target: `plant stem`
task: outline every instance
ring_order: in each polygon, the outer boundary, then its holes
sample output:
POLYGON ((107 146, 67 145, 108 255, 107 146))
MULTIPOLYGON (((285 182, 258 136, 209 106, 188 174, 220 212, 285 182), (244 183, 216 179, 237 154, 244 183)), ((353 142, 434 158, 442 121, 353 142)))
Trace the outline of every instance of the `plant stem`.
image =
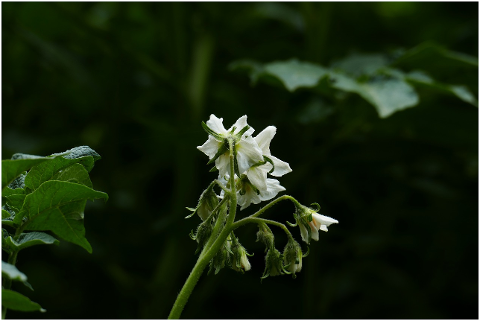
POLYGON ((277 203, 284 200, 290 200, 296 204, 297 206, 301 206, 300 205, 296 199, 288 195, 284 195, 274 200, 265 206, 257 212, 250 216, 248 217, 250 218, 257 217, 259 216, 268 209, 277 203))
POLYGON ((232 230, 234 230, 238 228, 243 225, 250 223, 263 223, 277 226, 283 229, 289 238, 293 238, 292 234, 291 233, 285 225, 276 221, 264 219, 263 218, 251 217, 247 217, 243 219, 236 222, 232 225, 232 230))
POLYGON ((236 213, 237 201, 234 173, 234 156, 233 152, 235 142, 231 139, 229 139, 230 151, 230 183, 231 189, 226 191, 226 195, 229 194, 229 202, 230 200, 229 213, 225 225, 217 237, 218 230, 222 227, 224 214, 220 213, 216 224, 209 240, 200 254, 198 259, 183 287, 178 295, 176 300, 169 315, 168 319, 179 319, 184 308, 191 294, 204 270, 207 265, 219 250, 224 243, 230 233, 233 229, 234 221, 236 213))

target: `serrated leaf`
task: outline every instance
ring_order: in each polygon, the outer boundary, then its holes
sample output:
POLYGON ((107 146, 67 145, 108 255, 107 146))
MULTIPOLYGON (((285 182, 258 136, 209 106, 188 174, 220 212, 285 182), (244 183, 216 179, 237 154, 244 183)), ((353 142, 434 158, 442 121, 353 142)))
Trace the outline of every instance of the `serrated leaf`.
POLYGON ((15 223, 25 215, 30 221, 25 225, 25 230, 38 230, 36 231, 50 230, 60 237, 65 240, 81 246, 91 253, 92 249, 85 237, 85 232, 83 224, 83 210, 87 199, 108 199, 108 195, 102 192, 96 191, 84 185, 68 182, 52 180, 44 183, 37 189, 25 198, 23 211, 15 216, 15 223))
POLYGON ((332 85, 335 88, 351 92, 357 93, 373 105, 375 106, 380 117, 384 118, 389 116, 395 112, 418 104, 419 100, 418 96, 414 89, 406 82, 402 79, 394 77, 375 77, 366 82, 360 82, 346 75, 336 73, 332 73, 332 77, 334 81, 332 85))
POLYGON ((57 172, 52 178, 52 180, 66 181, 81 184, 91 188, 93 187, 88 173, 84 166, 79 164, 74 164, 66 168, 57 172))
POLYGON ((43 183, 54 178, 59 172, 73 165, 78 163, 82 165, 86 168, 87 172, 93 167, 94 162, 94 158, 91 156, 87 156, 79 158, 74 158, 68 159, 61 156, 57 156, 47 163, 41 164, 32 168, 27 175, 25 179, 25 185, 33 190, 35 190, 43 183))
POLYGON ((27 280, 27 276, 23 273, 18 270, 14 265, 2 261, 2 276, 6 277, 14 281, 19 281, 23 282, 27 280))
POLYGON ((301 62, 295 59, 293 59, 286 61, 273 62, 264 65, 264 73, 277 77, 284 85, 288 90, 292 92, 300 87, 315 87, 322 78, 328 74, 328 70, 325 68, 318 65, 306 62, 301 62))
POLYGON ((26 248, 36 245, 50 244, 54 244, 58 245, 59 241, 52 236, 46 233, 42 232, 31 232, 27 233, 21 233, 17 240, 14 240, 11 236, 7 237, 5 241, 8 247, 15 249, 19 251, 26 248))
POLYGON ((2 190, 8 185, 17 177, 23 172, 28 170, 32 167, 38 165, 42 163, 48 163, 51 159, 43 158, 35 158, 33 159, 24 159, 6 160, 2 160, 2 190))
POLYGON ((17 292, 10 290, 2 289, 2 307, 9 309, 20 311, 35 311, 46 312, 46 310, 42 308, 39 304, 32 301, 27 297, 17 292))

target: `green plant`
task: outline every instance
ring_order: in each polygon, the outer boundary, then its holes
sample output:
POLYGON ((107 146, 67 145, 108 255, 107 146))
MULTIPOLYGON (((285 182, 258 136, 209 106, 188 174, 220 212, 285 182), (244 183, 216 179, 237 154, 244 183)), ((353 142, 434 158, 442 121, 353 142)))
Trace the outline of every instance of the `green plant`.
POLYGON ((252 85, 262 82, 284 88, 291 92, 301 89, 311 89, 316 96, 323 98, 320 109, 327 113, 332 111, 330 104, 341 105, 345 102, 351 93, 357 94, 368 102, 373 105, 381 118, 386 118, 398 111, 418 105, 421 100, 416 89, 425 89, 456 97, 465 102, 477 107, 479 102, 466 86, 446 84, 435 80, 429 73, 436 74, 440 66, 451 73, 458 72, 458 69, 474 70, 479 67, 477 59, 466 54, 450 51, 432 43, 427 42, 419 45, 409 50, 399 50, 389 53, 382 53, 366 54, 354 53, 342 59, 336 60, 328 67, 313 63, 294 59, 265 63, 249 60, 239 60, 230 64, 230 69, 248 73, 252 85), (426 67, 430 72, 425 71, 426 67))
POLYGON ((315 209, 304 206, 291 196, 285 195, 277 198, 252 215, 236 221, 237 205, 243 210, 251 205, 272 199, 280 192, 286 189, 275 179, 267 178, 267 174, 280 177, 292 171, 288 163, 273 156, 270 151, 270 143, 276 133, 276 129, 273 125, 266 128, 255 137, 252 136, 254 129, 247 125, 247 116, 242 116, 228 131, 224 128, 222 119, 212 114, 206 124, 202 122, 203 128, 209 135, 207 142, 197 148, 211 158, 208 164, 215 163, 211 171, 219 171, 218 179, 214 180, 201 195, 196 208, 186 208, 193 212, 186 219, 197 213, 202 221, 195 234, 191 233, 191 238, 198 242, 197 252, 201 250, 198 260, 178 296, 168 318, 179 318, 188 299, 206 266, 210 264, 209 273, 214 270, 216 275, 225 265, 242 273, 251 269, 246 250, 239 242, 234 230, 248 223, 258 224, 257 240, 265 243, 265 269, 262 279, 272 276, 297 273, 301 271, 304 254, 301 248, 285 225, 274 220, 260 218, 269 208, 283 200, 291 200, 295 208, 294 216, 296 223, 289 226, 299 226, 303 241, 308 244, 312 239, 319 241, 318 230, 327 231, 330 224, 338 223, 336 219, 316 213, 321 209, 315 202, 315 209), (278 226, 286 233, 288 241, 282 254, 275 247, 274 235, 268 225, 278 226), (214 190, 215 185, 221 189, 219 195, 214 190))
POLYGON ((8 254, 8 262, 2 262, 2 315, 4 319, 8 309, 23 311, 46 311, 37 303, 33 302, 27 297, 10 289, 13 281, 18 281, 33 290, 31 286, 27 281, 27 276, 15 267, 18 255, 21 250, 37 245, 59 243, 58 239, 42 231, 50 231, 64 240, 79 245, 90 253, 93 249, 85 237, 84 221, 84 210, 87 200, 101 199, 108 200, 108 194, 93 189, 89 174, 100 155, 87 146, 80 146, 62 153, 55 154, 45 157, 15 153, 10 160, 2 160, 2 250, 8 254))

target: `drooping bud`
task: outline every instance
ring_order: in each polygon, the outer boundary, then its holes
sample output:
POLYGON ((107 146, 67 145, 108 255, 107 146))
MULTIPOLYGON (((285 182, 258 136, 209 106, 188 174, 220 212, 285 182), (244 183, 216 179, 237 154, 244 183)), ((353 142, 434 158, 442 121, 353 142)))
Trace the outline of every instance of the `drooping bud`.
POLYGON ((283 254, 284 260, 284 264, 286 268, 289 272, 293 273, 293 278, 296 278, 295 273, 301 271, 302 267, 302 261, 303 255, 300 244, 292 238, 289 238, 288 242, 285 247, 283 254))
POLYGON ((219 204, 218 197, 213 190, 214 184, 213 182, 201 195, 199 199, 197 207, 194 209, 190 208, 186 208, 194 212, 185 218, 193 216, 196 212, 202 220, 205 221, 216 207, 219 204))
POLYGON ((211 221, 212 220, 208 220, 201 223, 197 228, 196 234, 194 235, 190 235, 192 239, 197 241, 198 245, 196 250, 195 253, 198 253, 204 246, 207 242, 212 232, 213 228, 211 221))
POLYGON ((237 238, 232 234, 232 243, 231 250, 233 253, 231 263, 231 268, 242 273, 251 269, 251 265, 247 257, 248 253, 247 253, 245 248, 239 243, 237 238))
POLYGON ((285 274, 290 274, 290 272, 289 272, 284 269, 283 262, 283 255, 275 248, 270 248, 267 253, 265 259, 265 264, 266 264, 264 273, 261 279, 267 278, 269 276, 275 276, 285 274))
POLYGON ((215 275, 223 268, 224 268, 226 263, 229 261, 232 254, 231 247, 231 240, 229 236, 220 249, 213 258, 210 263, 210 268, 208 273, 210 273, 214 268, 215 270, 215 275))
POLYGON ((265 252, 269 249, 274 248, 274 236, 270 228, 264 223, 260 223, 258 224, 259 230, 257 233, 257 240, 255 241, 259 242, 260 241, 264 243, 266 247, 265 252))

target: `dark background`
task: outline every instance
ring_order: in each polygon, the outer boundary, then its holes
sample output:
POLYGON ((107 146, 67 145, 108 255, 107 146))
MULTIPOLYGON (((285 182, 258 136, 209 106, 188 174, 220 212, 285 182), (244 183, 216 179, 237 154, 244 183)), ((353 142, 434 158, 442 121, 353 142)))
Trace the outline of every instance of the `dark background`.
MULTIPOLYGON (((355 94, 327 115, 310 115, 307 103, 314 93, 301 89, 289 94, 285 89, 261 83, 252 87, 247 76, 229 71, 230 62, 246 58, 266 62, 295 58, 326 65, 354 51, 372 53, 412 47, 427 41, 478 57, 478 3, 102 3, 2 3, 2 159, 10 158, 14 152, 47 155, 87 144, 103 156, 91 173, 94 188, 109 193, 109 202, 88 202, 85 222, 87 237, 93 247, 92 256, 79 247, 62 241, 58 247, 35 247, 20 253, 17 267, 26 274, 36 291, 32 292, 17 283, 15 288, 46 308, 47 314, 8 311, 10 318, 165 318, 194 263, 196 244, 187 234, 199 224, 199 218, 184 219, 202 191, 217 174, 208 172, 207 157, 195 148, 207 139, 199 123, 212 113, 223 118, 227 128, 245 113, 257 133, 270 124, 279 128, 271 147, 273 155, 290 163, 293 172, 279 179, 288 192, 304 204, 321 203, 321 213, 340 220, 310 246, 310 254, 296 280, 288 276, 268 278, 260 283, 263 267, 263 245, 255 242, 256 226, 246 226, 236 233, 251 254, 252 270, 243 275, 227 268, 216 275, 202 276, 181 317, 193 318, 478 318, 478 109, 455 98, 426 90, 419 90, 420 104, 380 120, 372 106, 355 94)), ((465 84, 478 97, 477 71, 445 72, 442 65, 428 71, 447 84, 465 84)), ((293 206, 286 202, 267 213, 267 218, 292 221, 293 206)), ((277 248, 282 250, 286 239, 276 228, 277 248)), ((257 206, 252 206, 238 215, 249 215, 257 206)), ((300 239, 298 228, 290 229, 300 239)))

